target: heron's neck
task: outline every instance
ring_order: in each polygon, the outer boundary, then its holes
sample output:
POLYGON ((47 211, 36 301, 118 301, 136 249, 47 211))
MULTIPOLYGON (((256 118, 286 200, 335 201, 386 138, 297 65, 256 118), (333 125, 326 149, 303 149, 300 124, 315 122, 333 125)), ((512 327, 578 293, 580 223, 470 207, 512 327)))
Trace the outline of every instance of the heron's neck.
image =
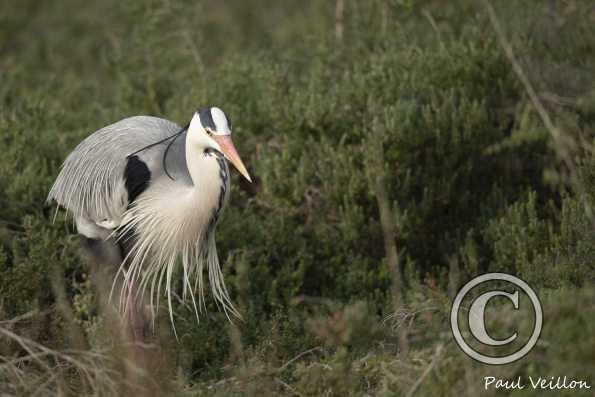
POLYGON ((188 170, 195 188, 202 190, 212 185, 215 186, 219 183, 219 166, 215 157, 205 153, 203 149, 189 140, 186 144, 186 153, 185 153, 188 170))
POLYGON ((194 198, 203 210, 210 211, 217 218, 225 203, 229 189, 229 172, 227 166, 226 161, 213 153, 205 153, 203 147, 187 141, 186 148, 186 159, 188 170, 194 186, 192 188, 194 198))

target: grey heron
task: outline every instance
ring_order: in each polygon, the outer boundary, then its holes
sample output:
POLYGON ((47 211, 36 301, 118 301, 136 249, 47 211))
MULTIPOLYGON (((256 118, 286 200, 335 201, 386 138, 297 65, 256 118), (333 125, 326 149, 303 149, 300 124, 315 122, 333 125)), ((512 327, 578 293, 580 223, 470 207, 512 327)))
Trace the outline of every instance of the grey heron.
POLYGON ((127 118, 98 130, 85 139, 68 155, 48 196, 48 201, 54 201, 69 211, 73 216, 84 247, 97 259, 119 264, 118 276, 124 276, 119 299, 124 312, 133 312, 136 300, 150 289, 150 306, 154 317, 159 298, 165 291, 171 320, 173 324, 172 297, 172 276, 177 264, 181 264, 184 298, 190 294, 197 317, 200 309, 204 308, 203 269, 207 268, 210 288, 214 297, 226 312, 237 314, 227 292, 219 263, 215 241, 215 228, 229 196, 230 181, 227 160, 247 179, 251 179, 231 139, 232 125, 225 113, 216 106, 196 111, 187 127, 183 128, 168 120, 147 116, 138 116, 127 118), (195 289, 200 293, 198 305, 194 296, 195 289))

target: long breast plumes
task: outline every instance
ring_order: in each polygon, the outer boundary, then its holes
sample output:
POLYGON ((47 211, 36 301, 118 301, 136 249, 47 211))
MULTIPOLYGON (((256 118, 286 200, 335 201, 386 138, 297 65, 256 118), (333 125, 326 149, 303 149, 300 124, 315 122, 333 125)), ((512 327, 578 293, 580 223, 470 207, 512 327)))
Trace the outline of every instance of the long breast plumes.
POLYGON ((215 243, 214 232, 219 217, 225 206, 229 192, 229 171, 225 160, 215 155, 206 155, 200 163, 201 169, 200 185, 186 185, 177 183, 166 177, 159 178, 131 205, 124 215, 123 226, 120 230, 120 238, 125 238, 132 233, 135 237, 130 251, 122 267, 126 286, 135 287, 123 289, 120 302, 128 302, 126 294, 135 289, 142 295, 149 288, 151 308, 158 307, 161 294, 161 287, 164 283, 170 315, 172 317, 172 275, 179 258, 183 272, 183 297, 190 293, 197 316, 200 308, 204 308, 204 289, 202 275, 206 264, 208 270, 210 287, 215 298, 226 311, 237 314, 228 296, 219 264, 215 243), (197 289, 200 294, 198 306, 193 293, 197 289))

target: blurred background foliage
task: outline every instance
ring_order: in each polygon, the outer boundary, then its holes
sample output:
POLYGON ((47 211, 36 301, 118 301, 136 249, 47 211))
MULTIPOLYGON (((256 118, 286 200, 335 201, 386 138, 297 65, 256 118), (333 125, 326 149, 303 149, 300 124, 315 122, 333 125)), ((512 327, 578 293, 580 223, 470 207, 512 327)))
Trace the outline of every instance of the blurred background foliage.
MULTIPOLYGON (((482 391, 481 376, 565 375, 592 379, 595 372, 594 317, 595 244, 593 205, 595 197, 595 158, 592 152, 595 123, 595 6, 589 0, 494 2, 495 13, 539 101, 563 137, 555 140, 536 110, 535 103, 513 69, 492 26, 485 2, 420 0, 198 1, 19 1, 0 4, 0 327, 59 352, 75 349, 97 370, 81 380, 78 366, 58 355, 48 365, 61 375, 46 379, 35 361, 22 360, 21 371, 35 381, 16 381, 15 374, 0 366, 0 390, 11 395, 31 395, 32 391, 81 395, 123 393, 127 372, 118 370, 126 358, 100 303, 101 282, 80 254, 72 224, 44 200, 66 154, 87 134, 129 115, 150 114, 185 124, 198 107, 221 106, 233 120, 236 144, 256 182, 250 185, 234 174, 232 198, 217 232, 218 246, 229 286, 245 320, 231 325, 212 303, 209 315, 197 324, 189 307, 181 300, 175 309, 179 342, 172 338, 166 321, 157 329, 155 359, 164 363, 149 380, 155 395, 433 395, 476 395, 482 391), (491 270, 518 274, 542 295, 546 319, 542 342, 528 357, 510 366, 487 369, 471 361, 453 345, 447 320, 450 300, 457 288, 474 275, 491 270), (386 203, 398 253, 399 305, 395 308, 393 267, 386 258, 386 233, 378 209, 386 203), (405 331, 407 350, 398 335, 405 331), (378 187, 386 190, 384 203, 378 187)), ((10 363, 33 352, 3 333, 0 355, 10 363)))

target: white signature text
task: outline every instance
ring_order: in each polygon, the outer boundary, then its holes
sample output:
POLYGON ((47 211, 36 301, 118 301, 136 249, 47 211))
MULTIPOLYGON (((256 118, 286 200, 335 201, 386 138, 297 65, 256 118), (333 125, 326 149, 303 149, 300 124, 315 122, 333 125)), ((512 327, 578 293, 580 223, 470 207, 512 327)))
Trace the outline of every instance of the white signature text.
POLYGON ((578 379, 570 379, 566 376, 550 377, 536 377, 528 376, 526 380, 520 376, 515 379, 507 379, 497 378, 493 376, 486 376, 484 379, 484 389, 488 391, 488 388, 495 389, 502 389, 509 390, 514 389, 521 390, 529 386, 534 389, 551 390, 574 389, 590 389, 591 385, 586 380, 578 379))

